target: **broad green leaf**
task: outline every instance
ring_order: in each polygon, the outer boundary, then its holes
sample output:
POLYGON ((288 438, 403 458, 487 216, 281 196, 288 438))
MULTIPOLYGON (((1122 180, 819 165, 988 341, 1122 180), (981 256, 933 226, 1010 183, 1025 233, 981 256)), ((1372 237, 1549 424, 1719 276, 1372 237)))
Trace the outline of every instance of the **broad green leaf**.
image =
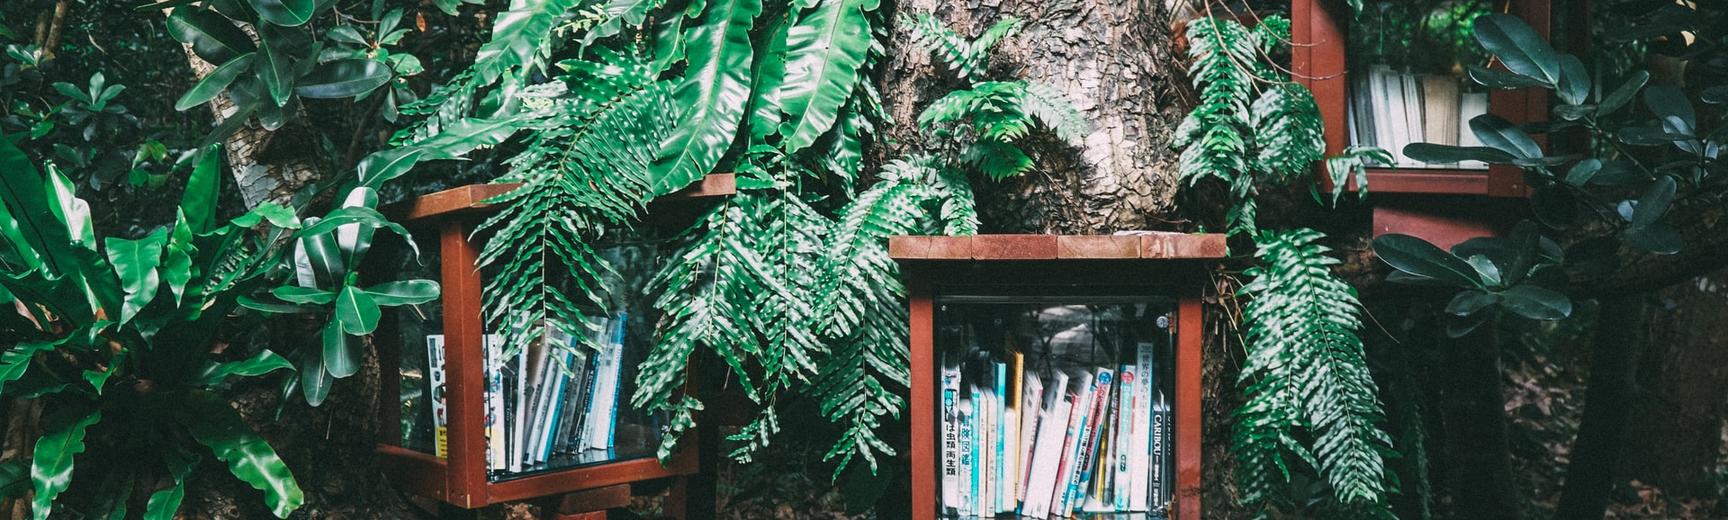
POLYGON ((292 314, 317 312, 325 310, 316 307, 290 304, 277 302, 262 301, 246 295, 242 295, 237 298, 237 303, 242 307, 262 312, 278 314, 292 314))
POLYGON ((330 30, 325 36, 334 41, 360 46, 367 46, 369 42, 351 25, 341 25, 330 30))
POLYGON ((177 211, 176 221, 169 234, 169 239, 165 249, 165 258, 161 267, 162 281, 167 285, 178 306, 182 301, 186 287, 192 277, 192 255, 198 250, 193 243, 193 233, 182 209, 177 211))
POLYGON ((44 420, 43 435, 37 441, 33 451, 31 477, 35 494, 31 503, 33 520, 45 520, 50 516, 53 500, 70 486, 73 472, 74 458, 85 451, 85 438, 87 429, 101 419, 101 410, 87 409, 81 406, 64 407, 44 420))
POLYGON ((1454 296, 1446 308, 1446 312, 1458 316, 1467 316, 1473 314, 1482 309, 1499 302, 1500 298, 1495 294, 1479 290, 1461 291, 1454 296))
POLYGON ((499 13, 494 23, 491 39, 481 46, 475 56, 473 66, 483 84, 492 82, 509 69, 526 66, 537 62, 536 56, 540 52, 547 38, 553 33, 552 29, 565 12, 578 5, 578 0, 514 0, 509 10, 499 13))
POLYGON ((95 369, 87 369, 82 371, 82 377, 93 388, 97 395, 101 395, 105 390, 107 382, 124 366, 129 350, 121 350, 108 360, 106 367, 95 369))
POLYGON ((170 487, 153 492, 148 500, 144 514, 144 520, 174 520, 185 497, 185 482, 187 477, 197 465, 198 458, 190 454, 184 453, 177 449, 163 450, 163 460, 169 470, 173 483, 170 487))
POLYGON ((1550 88, 1560 84, 1562 67, 1559 54, 1538 34, 1522 20, 1514 16, 1503 14, 1492 14, 1476 18, 1473 25, 1476 38, 1483 48, 1497 57, 1513 73, 1541 80, 1550 88))
POLYGON ((361 289, 352 286, 348 286, 343 288, 336 301, 336 316, 341 325, 342 331, 352 335, 361 335, 370 334, 376 327, 381 314, 380 308, 372 297, 361 289))
POLYGON ((1631 227, 1642 227, 1656 223, 1668 210, 1673 200, 1677 187, 1675 180, 1671 177, 1663 176, 1650 185, 1640 198, 1631 218, 1631 227))
POLYGON ((264 492, 265 503, 278 518, 285 518, 304 503, 304 495, 288 468, 268 443, 248 428, 237 412, 223 399, 210 392, 193 391, 185 401, 187 412, 183 417, 186 427, 196 441, 210 448, 216 459, 225 462, 233 475, 254 488, 264 492))
MULTIPOLYGON (((295 255, 296 279, 302 286, 335 287, 342 282, 349 269, 343 264, 342 255, 335 236, 327 232, 300 237, 295 255)), ((315 224, 322 220, 307 220, 315 224)))
POLYGON ((1403 154, 1411 159, 1428 163, 1453 163, 1465 161, 1478 161, 1494 164, 1503 164, 1513 161, 1513 156, 1498 149, 1485 147, 1466 147, 1434 144, 1430 143, 1412 143, 1405 146, 1403 154))
MULTIPOLYGON (((343 252, 345 265, 357 267, 361 264, 365 254, 371 246, 376 227, 372 222, 357 222, 338 226, 335 231, 339 248, 343 252)), ((343 209, 354 208, 371 209, 378 204, 377 192, 371 188, 361 186, 351 190, 342 203, 343 209)), ((406 236, 405 230, 400 228, 391 228, 406 236)), ((326 220, 338 220, 327 215, 326 220)), ((412 240, 411 235, 408 240, 412 240)))
POLYGON ((1728 103, 1728 85, 1716 85, 1705 88, 1700 95, 1701 101, 1711 104, 1723 104, 1728 103))
POLYGON ((1466 262, 1472 266, 1485 285, 1492 286, 1501 284, 1501 273, 1498 265, 1485 256, 1479 255, 1466 258, 1466 262))
POLYGON ((1691 136, 1697 135, 1696 114, 1694 107, 1683 91, 1673 85, 1656 85, 1644 89, 1646 106, 1659 118, 1663 132, 1672 136, 1686 136, 1682 138, 1670 138, 1676 147, 1686 152, 1696 154, 1702 152, 1702 144, 1691 136))
POLYGON ((750 143, 754 145, 765 143, 768 137, 779 133, 782 120, 782 87, 786 78, 787 54, 787 36, 796 13, 778 15, 767 19, 767 39, 760 54, 753 64, 752 79, 753 83, 749 117, 750 143))
POLYGON ((1481 85, 1497 89, 1514 89, 1530 87, 1547 87, 1542 80, 1489 68, 1475 64, 1468 64, 1466 68, 1470 79, 1481 85))
POLYGON ((519 130, 527 126, 524 121, 513 118, 490 119, 468 118, 447 126, 439 133, 428 138, 414 143, 420 149, 425 151, 426 156, 421 159, 455 159, 477 148, 496 145, 503 142, 519 130))
POLYGON ((419 252, 416 243, 409 232, 399 224, 392 222, 374 209, 363 206, 345 206, 329 213, 325 217, 307 225, 296 233, 296 237, 309 238, 327 234, 343 226, 354 225, 370 228, 386 228, 403 237, 416 256, 419 252))
POLYGON ((284 27, 295 27, 304 24, 311 19, 317 7, 315 0, 249 0, 250 4, 258 15, 267 22, 284 27))
POLYGON ((1499 150, 1519 159, 1543 158, 1543 154, 1538 144, 1523 130, 1505 119, 1492 114, 1484 114, 1472 118, 1468 125, 1480 141, 1489 147, 1499 150))
POLYGON ((787 33, 787 75, 780 93, 780 103, 787 117, 780 131, 784 137, 782 148, 790 154, 809 146, 832 127, 841 107, 851 95, 871 43, 870 24, 858 0, 824 0, 815 10, 801 16, 787 33))
POLYGON ((1577 187, 1582 187, 1588 184, 1593 177, 1602 170, 1603 163, 1600 159, 1592 158, 1582 160, 1573 166, 1568 172, 1564 179, 1567 184, 1577 187))
POLYGON ((298 229, 302 227, 302 223, 295 214, 293 209, 274 202, 264 202, 246 213, 230 221, 231 224, 240 228, 252 228, 261 222, 268 221, 271 225, 285 229, 298 229))
POLYGON ((96 243, 94 230, 88 202, 76 196, 78 185, 60 171, 53 162, 49 162, 46 169, 45 188, 51 214, 64 228, 72 244, 90 251, 95 251, 96 243))
POLYGON ((230 60, 213 70, 180 97, 175 104, 175 110, 184 111, 208 102, 222 93, 242 73, 250 68, 257 54, 249 51, 230 60))
POLYGON ((300 364, 300 374, 299 383, 304 397, 310 406, 317 407, 326 399, 335 380, 325 367, 322 349, 319 349, 303 349, 300 364))
POLYGON ((70 249, 71 237, 63 224, 54 221, 47 194, 47 183, 29 158, 8 139, 0 138, 0 204, 5 204, 16 223, 7 225, 7 235, 17 246, 18 251, 26 260, 28 268, 44 264, 54 274, 66 273, 72 262, 70 249))
POLYGON ((651 167, 653 188, 658 193, 668 193, 681 188, 709 173, 731 145, 750 97, 750 64, 754 53, 749 33, 754 20, 763 8, 759 0, 716 0, 709 2, 703 22, 686 32, 689 61, 684 81, 673 94, 677 104, 684 108, 677 128, 661 143, 651 167))
POLYGON ((429 280, 403 280, 382 283, 363 290, 370 295, 378 305, 383 306, 414 305, 429 302, 437 299, 440 294, 440 288, 437 282, 429 280))
POLYGON ((305 98, 320 99, 348 98, 367 93, 387 83, 392 78, 392 73, 388 66, 377 61, 366 59, 342 59, 318 65, 313 71, 300 79, 294 91, 305 98))
POLYGON ((321 332, 322 353, 325 368, 333 378, 345 378, 359 372, 359 353, 352 343, 353 337, 343 333, 342 325, 335 321, 331 321, 326 323, 321 332))
POLYGON ((1684 246, 1684 238, 1673 227, 1660 223, 1656 223, 1644 226, 1628 228, 1622 233, 1621 237, 1627 245, 1656 254, 1668 255, 1678 253, 1684 246))
POLYGON ((260 34, 262 48, 258 55, 256 66, 258 76, 275 107, 285 107, 294 92, 296 77, 293 58, 287 54, 286 43, 279 41, 285 37, 278 35, 282 29, 267 26, 260 34))
POLYGON ((1376 238, 1373 243, 1374 253, 1394 268, 1412 275, 1434 279, 1452 286, 1467 288, 1479 288, 1483 285, 1474 268, 1462 259, 1419 238, 1400 234, 1387 234, 1376 238))
POLYGON ((1519 315, 1533 320, 1552 321, 1564 319, 1569 316, 1572 310, 1572 303, 1566 295, 1541 287, 1526 283, 1511 288, 1499 293, 1503 307, 1519 315))
POLYGON ((362 159, 357 167, 359 180, 362 186, 376 188, 391 180, 406 174, 426 153, 425 149, 417 147, 404 147, 382 150, 371 154, 362 159))
POLYGON ((159 228, 152 233, 136 240, 107 237, 104 242, 108 259, 119 279, 126 295, 120 315, 120 323, 126 323, 156 296, 160 282, 159 268, 168 236, 168 228, 159 228))
POLYGON ((7 384, 18 380, 24 376, 36 354, 52 350, 65 340, 63 339, 58 341, 30 342, 23 342, 14 345, 0 353, 0 391, 7 384))
POLYGON ((327 304, 335 301, 337 294, 336 292, 314 288, 288 285, 277 287, 271 291, 272 295, 284 301, 296 304, 327 304))
POLYGON ((291 362, 270 350, 262 350, 253 356, 245 359, 220 363, 210 363, 206 365, 198 379, 200 384, 204 386, 212 386, 221 383, 231 376, 252 377, 261 376, 279 370, 295 370, 291 362))
POLYGON ((168 32, 175 40, 192 46, 195 53, 206 62, 214 64, 225 64, 238 57, 255 51, 256 47, 249 36, 226 17, 211 11, 187 7, 176 9, 169 17, 166 24, 168 32))
POLYGON ((216 227, 215 215, 223 173, 221 169, 222 155, 218 146, 204 147, 196 154, 194 167, 191 175, 187 181, 187 187, 181 199, 180 208, 192 233, 197 234, 205 233, 216 227))
POLYGON ((1643 88, 1650 78, 1649 72, 1643 70, 1639 70, 1632 73, 1622 85, 1604 96, 1602 101, 1599 105, 1598 114, 1607 115, 1619 110, 1635 97, 1638 92, 1643 88))
POLYGON ((1581 105, 1587 100, 1592 90, 1593 81, 1583 62, 1576 55, 1566 54, 1560 57, 1561 70, 1557 91, 1558 96, 1566 103, 1574 105, 1581 105))

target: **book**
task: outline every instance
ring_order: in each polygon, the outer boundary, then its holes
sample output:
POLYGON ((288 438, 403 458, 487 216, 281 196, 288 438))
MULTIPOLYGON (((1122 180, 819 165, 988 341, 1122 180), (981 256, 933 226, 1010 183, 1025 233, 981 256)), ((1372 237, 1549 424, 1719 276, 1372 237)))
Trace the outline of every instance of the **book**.
POLYGON ((1004 482, 1004 497, 999 507, 999 512, 1011 512, 1018 506, 1021 469, 1021 452, 1023 417, 1026 413, 1023 389, 1026 375, 1024 371, 1024 355, 1010 343, 1006 346, 1008 353, 1004 398, 1006 402, 1006 427, 1004 435, 1006 459, 1007 463, 1001 476, 1004 482))
POLYGON ((1169 421, 1170 409, 1162 391, 1157 391, 1153 406, 1152 423, 1152 444, 1151 449, 1152 465, 1150 469, 1148 492, 1152 500, 1153 511, 1160 512, 1166 511, 1170 500, 1173 480, 1168 473, 1168 462, 1166 454, 1168 450, 1170 432, 1169 421))
POLYGON ((1115 473, 1112 480, 1118 484, 1110 497, 1114 510, 1125 511, 1129 510, 1129 496, 1128 487, 1131 483, 1130 470, 1130 453, 1132 445, 1132 432, 1135 388, 1138 383, 1135 364, 1119 364, 1118 368, 1117 387, 1117 414, 1122 418, 1117 421, 1115 434, 1117 444, 1114 455, 1115 473))
MULTIPOLYGON (((1489 95, 1484 92, 1469 92, 1460 95, 1459 108, 1459 145, 1467 147, 1478 147, 1484 145, 1469 126, 1469 122, 1474 118, 1488 113, 1489 105, 1489 95)), ((1487 168, 1487 164, 1479 161, 1465 161, 1460 163, 1459 167, 1479 169, 1487 168)))
POLYGON ((1424 104, 1422 97, 1422 91, 1418 76, 1407 72, 1399 75, 1402 97, 1399 101, 1405 117, 1403 132, 1403 140, 1398 149, 1395 153, 1401 167, 1419 166, 1423 163, 1410 159, 1403 154, 1403 147, 1409 144, 1421 141, 1423 132, 1424 104))
POLYGON ((1044 389, 1041 377, 1037 373, 1027 372, 1021 391, 1022 401, 1021 408, 1022 412, 1018 453, 1020 462, 1015 475, 1017 483, 1015 497, 1016 502, 1024 503, 1028 486, 1027 482, 1030 477, 1035 442, 1040 421, 1043 415, 1044 389))
POLYGON ((976 493, 976 482, 974 461, 978 452, 974 435, 973 401, 969 396, 960 398, 957 408, 959 430, 957 435, 962 448, 959 454, 959 465, 962 484, 958 491, 958 515, 969 516, 973 511, 973 497, 976 493))
POLYGON ((434 450, 436 458, 447 459, 449 447, 448 434, 447 394, 447 374, 445 368, 445 353, 444 344, 445 336, 440 333, 426 336, 428 357, 427 371, 430 396, 429 401, 432 411, 432 419, 434 434, 434 450))
POLYGON ((1136 347, 1136 384, 1133 389, 1134 397, 1134 419, 1132 426, 1130 456, 1129 511, 1147 511, 1150 500, 1147 491, 1150 461, 1150 433, 1152 368, 1155 360, 1154 345, 1150 343, 1139 343, 1136 347))
POLYGON ((1399 146, 1395 138, 1394 129, 1397 125, 1392 115, 1394 110, 1391 106, 1390 83, 1392 72, 1388 65, 1374 65, 1369 68, 1369 82, 1370 88, 1368 105, 1372 111, 1374 125, 1375 145, 1395 153, 1393 163, 1386 166, 1394 166, 1396 162, 1396 153, 1399 146))
POLYGON ((1089 416, 1090 407, 1096 387, 1095 373, 1088 369, 1078 373, 1074 379, 1078 382, 1078 390, 1066 430, 1061 461, 1057 471, 1051 503, 1051 513, 1061 516, 1067 516, 1071 488, 1078 473, 1076 467, 1080 455, 1082 431, 1089 416))
POLYGON ((1009 413, 1013 410, 1008 404, 1009 398, 1007 379, 1008 368, 1006 363, 1001 361, 993 361, 992 366, 995 384, 991 399, 993 405, 992 428, 991 504, 989 512, 993 513, 1006 510, 1004 497, 1012 493, 1012 488, 1007 477, 1010 464, 1007 457, 1010 445, 1008 438, 1010 422, 1017 424, 1009 413))
POLYGON ((503 336, 498 334, 485 334, 482 339, 484 344, 485 392, 486 412, 484 418, 484 428, 487 440, 487 451, 488 469, 496 471, 505 470, 508 466, 507 462, 505 422, 505 396, 501 365, 503 364, 503 336))
POLYGON ((1027 495, 1020 511, 1020 515, 1042 518, 1048 516, 1060 463, 1069 419, 1074 407, 1074 401, 1078 396, 1069 386, 1069 374, 1057 371, 1053 382, 1047 389, 1046 407, 1041 413, 1030 477, 1027 486, 1027 495))
POLYGON ((1113 370, 1101 368, 1097 370, 1093 387, 1093 393, 1088 414, 1081 427, 1078 443, 1075 471, 1065 503, 1065 513, 1070 513, 1079 508, 1085 497, 1091 481, 1102 418, 1106 410, 1110 390, 1113 385, 1113 370))
POLYGON ((959 364, 943 363, 941 375, 941 409, 940 413, 941 427, 941 471, 942 503, 945 510, 956 514, 960 508, 960 448, 961 444, 959 440, 960 418, 958 407, 960 395, 961 374, 959 364))

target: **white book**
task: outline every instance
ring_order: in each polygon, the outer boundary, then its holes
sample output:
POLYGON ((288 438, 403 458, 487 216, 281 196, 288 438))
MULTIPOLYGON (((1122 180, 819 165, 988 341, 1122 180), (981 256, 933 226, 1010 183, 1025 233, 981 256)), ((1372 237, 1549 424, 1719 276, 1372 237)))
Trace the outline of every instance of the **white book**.
POLYGON ((549 377, 552 370, 552 356, 554 348, 547 344, 537 355, 537 371, 533 372, 532 389, 533 393, 527 413, 530 415, 523 455, 525 466, 537 463, 540 441, 538 433, 544 428, 544 423, 548 418, 543 412, 546 402, 550 397, 551 386, 549 377))
POLYGON ((1004 432, 999 451, 1001 462, 996 476, 997 480, 998 496, 996 502, 996 512, 1012 512, 1016 506, 1015 483, 1017 481, 1018 451, 1016 445, 1018 437, 1009 425, 1020 425, 1020 419, 1017 409, 1008 408, 1004 411, 1002 421, 1004 432))
MULTIPOLYGON (((1471 147, 1480 147, 1485 145, 1477 137, 1469 124, 1471 119, 1488 113, 1489 105, 1489 94, 1482 92, 1468 92, 1460 95, 1459 108, 1459 131, 1458 142, 1460 146, 1471 147)), ((1486 168, 1487 164, 1480 161, 1465 161, 1460 163, 1460 167, 1479 169, 1486 168)))
POLYGON ((1389 70, 1386 75, 1384 86, 1386 93, 1384 103, 1387 109, 1391 138, 1390 142, 1392 146, 1388 150, 1393 155, 1394 166, 1401 166, 1406 163, 1402 151, 1403 147, 1409 142, 1408 123, 1404 93, 1402 75, 1389 70))
POLYGON ((591 435, 588 447, 592 449, 606 449, 612 446, 612 426, 615 416, 621 366, 622 345, 614 343, 606 345, 599 355, 596 365, 598 371, 595 384, 593 400, 590 406, 592 412, 589 417, 593 422, 589 431, 591 435))
POLYGON ((1062 449, 1062 456, 1054 482, 1051 503, 1051 514, 1066 516, 1069 495, 1068 491, 1075 475, 1075 467, 1079 454, 1082 427, 1088 417, 1095 387, 1094 376, 1090 370, 1083 370, 1074 376, 1078 384, 1076 395, 1065 432, 1065 437, 1062 449))
POLYGON ((1020 515, 1038 518, 1046 518, 1049 514, 1066 434, 1066 427, 1074 407, 1074 401, 1078 396, 1067 388, 1068 376, 1059 372, 1055 383, 1048 388, 1055 397, 1052 404, 1042 411, 1032 465, 1031 476, 1028 482, 1026 499, 1020 511, 1020 515))
POLYGON ((1149 481, 1151 403, 1152 373, 1155 355, 1155 348, 1153 343, 1138 343, 1136 351, 1136 383, 1133 389, 1134 397, 1130 457, 1130 480, 1128 484, 1130 495, 1129 511, 1148 511, 1150 500, 1147 491, 1147 485, 1149 481))
POLYGON ((485 419, 485 428, 488 444, 488 466, 490 470, 500 471, 508 468, 507 460, 505 423, 505 398, 502 371, 503 337, 497 334, 487 334, 482 338, 485 345, 486 393, 487 409, 485 419))
MULTIPOLYGON (((1405 136, 1404 145, 1421 141, 1424 130, 1424 110, 1423 93, 1418 76, 1407 72, 1399 76, 1403 94, 1402 107, 1405 114, 1405 121, 1404 130, 1405 136)), ((1403 156, 1402 145, 1399 150, 1400 166, 1417 166, 1422 164, 1403 156)))
POLYGON ((1350 143, 1360 145, 1377 146, 1372 107, 1373 93, 1370 82, 1371 69, 1364 70, 1350 75, 1350 97, 1347 109, 1347 113, 1351 123, 1350 143))
POLYGON ((1017 481, 1015 501, 1024 502, 1026 498, 1027 481, 1031 472, 1033 452, 1043 407, 1043 386, 1041 378, 1035 373, 1027 372, 1022 387, 1022 414, 1020 426, 1020 439, 1017 451, 1019 462, 1016 472, 1013 476, 1017 481))
POLYGON ((958 402, 959 440, 962 448, 959 455, 960 479, 962 484, 959 488, 958 504, 957 511, 963 516, 972 514, 973 497, 976 492, 975 486, 976 480, 974 462, 977 452, 974 434, 974 407, 971 397, 962 397, 958 402))
POLYGON ((510 472, 522 472, 522 444, 525 438, 524 432, 527 422, 527 386, 529 352, 525 349, 517 353, 513 360, 516 365, 516 380, 513 386, 513 403, 515 412, 510 425, 510 450, 508 464, 510 472))
POLYGON ((977 479, 979 491, 974 506, 975 514, 986 514, 993 509, 991 485, 991 472, 993 468, 993 454, 992 447, 994 440, 994 417, 995 407, 993 397, 985 388, 978 386, 972 387, 975 396, 974 405, 980 420, 977 429, 978 444, 980 449, 980 454, 977 462, 978 466, 977 479))
POLYGON ((1392 74, 1390 67, 1383 65, 1375 65, 1370 68, 1370 85, 1371 93, 1370 101, 1373 111, 1375 138, 1376 145, 1384 149, 1397 153, 1398 144, 1395 139, 1394 129, 1397 125, 1392 116, 1393 110, 1389 86, 1392 74))
POLYGON ((959 440, 960 420, 959 408, 961 373, 958 364, 944 364, 942 368, 941 381, 941 431, 942 505, 950 512, 958 511, 960 507, 959 500, 961 495, 959 487, 961 474, 960 463, 960 449, 961 445, 959 440))

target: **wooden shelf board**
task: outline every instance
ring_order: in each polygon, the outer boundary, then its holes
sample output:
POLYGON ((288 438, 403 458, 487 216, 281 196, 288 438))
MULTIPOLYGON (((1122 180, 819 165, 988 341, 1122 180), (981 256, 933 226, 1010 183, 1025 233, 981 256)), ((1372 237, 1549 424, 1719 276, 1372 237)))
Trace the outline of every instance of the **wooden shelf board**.
POLYGON ((1218 259, 1227 256, 1225 236, 1221 234, 1196 234, 1161 232, 1150 232, 1143 234, 1103 235, 1044 235, 900 236, 890 237, 889 256, 898 260, 958 260, 981 261, 1016 260, 1123 260, 1127 259, 1170 260, 1218 259))
MULTIPOLYGON (((393 219, 402 220, 412 220, 455 213, 484 210, 491 206, 483 201, 514 190, 520 183, 468 185, 423 195, 386 207, 382 212, 393 219)), ((713 173, 679 191, 656 198, 655 203, 708 198, 732 195, 736 192, 735 174, 730 173, 713 173)))

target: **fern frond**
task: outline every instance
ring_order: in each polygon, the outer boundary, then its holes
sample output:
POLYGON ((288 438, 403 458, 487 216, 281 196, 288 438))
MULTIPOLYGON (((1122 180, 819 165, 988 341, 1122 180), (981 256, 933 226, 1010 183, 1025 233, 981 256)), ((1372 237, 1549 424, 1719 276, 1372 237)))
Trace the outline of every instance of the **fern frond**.
POLYGON ((1287 182, 1293 178, 1307 178, 1315 161, 1320 160, 1325 146, 1323 135, 1323 123, 1312 95, 1305 87, 1292 83, 1283 83, 1265 89, 1252 105, 1250 118, 1257 140, 1258 148, 1256 158, 1258 169, 1273 176, 1279 182, 1287 182))
POLYGON ((1085 137, 1090 131, 1090 123, 1066 97, 1062 92, 1047 84, 1039 82, 1028 82, 1023 90, 1020 104, 1022 113, 1028 114, 1066 143, 1078 147, 1083 145, 1085 137))
POLYGON ((1391 438, 1376 426, 1384 416, 1358 335, 1360 306, 1353 289, 1331 272, 1330 267, 1340 261, 1326 256, 1327 248, 1316 243, 1323 235, 1307 228, 1258 236, 1258 265, 1247 272, 1253 279, 1241 292, 1252 298, 1244 308, 1248 356, 1238 382, 1247 386, 1248 401, 1238 412, 1231 448, 1243 462, 1237 471, 1249 503, 1264 503, 1289 480, 1289 464, 1284 454, 1292 454, 1320 472, 1341 504, 1384 506, 1387 476, 1381 453, 1391 448, 1391 438), (1313 436, 1312 451, 1296 440, 1303 435, 1313 436))
MULTIPOLYGON (((1331 185, 1331 202, 1335 205, 1350 181, 1355 180, 1358 196, 1364 198, 1369 194, 1369 181, 1366 170, 1368 163, 1392 164, 1394 159, 1391 153, 1377 146, 1348 146, 1341 154, 1325 158, 1326 167, 1331 185)), ((1320 199, 1316 190, 1315 199, 1320 199)))
POLYGON ((937 57, 952 71, 963 80, 971 80, 977 72, 971 69, 970 58, 973 54, 970 42, 929 13, 920 13, 915 16, 900 15, 898 23, 909 27, 913 44, 926 50, 937 57))
POLYGON ((970 54, 967 58, 973 63, 972 68, 980 73, 988 68, 988 54, 1001 41, 1018 33, 1024 27, 1024 20, 1017 16, 1004 16, 991 26, 970 43, 970 54))

